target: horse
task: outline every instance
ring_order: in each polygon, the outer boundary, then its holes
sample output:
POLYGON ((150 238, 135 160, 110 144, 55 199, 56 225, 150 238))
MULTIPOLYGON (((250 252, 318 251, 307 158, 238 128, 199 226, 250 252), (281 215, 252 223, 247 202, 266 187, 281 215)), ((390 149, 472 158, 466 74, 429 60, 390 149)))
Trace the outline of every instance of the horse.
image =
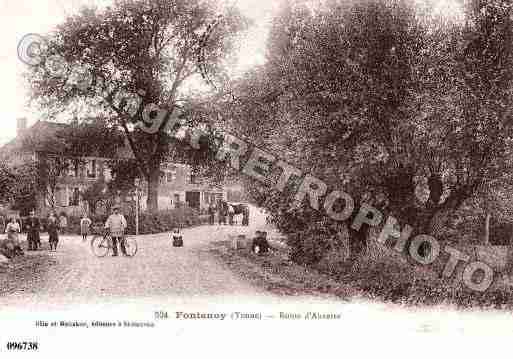
POLYGON ((226 216, 229 216, 229 206, 233 207, 234 213, 233 211, 233 216, 230 220, 230 224, 234 223, 233 222, 233 217, 237 215, 242 215, 242 226, 249 226, 249 206, 246 204, 242 204, 230 203, 221 200, 218 204, 219 216, 219 224, 226 224, 226 216))
POLYGON ((242 215, 242 220, 241 224, 244 226, 248 226, 249 224, 249 206, 246 204, 231 204, 234 210, 234 216, 237 215, 242 215))

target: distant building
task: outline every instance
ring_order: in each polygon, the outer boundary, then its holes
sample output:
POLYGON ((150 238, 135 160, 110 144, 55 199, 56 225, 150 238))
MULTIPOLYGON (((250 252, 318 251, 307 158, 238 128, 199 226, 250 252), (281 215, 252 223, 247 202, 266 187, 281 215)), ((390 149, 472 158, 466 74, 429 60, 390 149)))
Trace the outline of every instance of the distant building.
MULTIPOLYGON (((227 195, 227 191, 224 187, 212 185, 196 177, 193 172, 191 166, 187 165, 168 162, 161 164, 161 172, 159 190, 158 205, 159 209, 165 209, 174 208, 178 205, 183 204, 196 209, 204 209, 208 208, 209 204, 214 203, 219 199, 226 199, 227 195)), ((147 196, 143 194, 141 202, 142 208, 145 209, 147 196)), ((142 186, 143 191, 147 189, 145 181, 142 186)))
MULTIPOLYGON (((67 124, 43 121, 39 121, 29 128, 26 119, 20 117, 17 124, 17 137, 1 147, 1 160, 15 166, 30 162, 41 164, 58 156, 60 160, 69 161, 65 171, 58 176, 56 189, 49 195, 48 190, 41 189, 37 195, 38 212, 45 215, 49 210, 62 211, 68 214, 79 215, 87 211, 87 203, 81 198, 81 192, 100 179, 110 182, 112 175, 107 163, 117 159, 133 159, 132 151, 128 145, 120 148, 114 156, 105 157, 101 154, 92 152, 86 156, 80 158, 72 157, 62 159, 58 146, 52 140, 58 132, 66 128, 67 124)), ((208 205, 220 198, 226 199, 226 190, 222 187, 210 185, 206 182, 196 179, 189 165, 175 163, 162 163, 158 200, 159 209, 169 209, 184 205, 199 209, 206 209, 208 205)), ((146 183, 142 182, 141 186, 142 192, 141 207, 144 211, 146 205, 146 183)))

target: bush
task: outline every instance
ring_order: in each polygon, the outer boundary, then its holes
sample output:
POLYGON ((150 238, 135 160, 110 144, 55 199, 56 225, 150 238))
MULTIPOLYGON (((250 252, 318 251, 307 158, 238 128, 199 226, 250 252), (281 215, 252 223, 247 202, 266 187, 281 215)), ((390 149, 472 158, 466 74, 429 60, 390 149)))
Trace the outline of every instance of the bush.
POLYGON ((508 289, 491 289, 484 292, 477 292, 463 286, 454 287, 450 279, 420 277, 411 269, 395 263, 375 262, 366 262, 364 265, 350 268, 353 270, 341 269, 335 280, 358 289, 361 295, 378 300, 413 305, 435 305, 448 304, 463 308, 475 307, 480 308, 506 309, 511 310, 513 306, 513 293, 508 289))
POLYGON ((495 245, 509 245, 512 232, 513 232, 513 225, 510 223, 496 223, 495 224, 493 220, 490 226, 490 244, 495 245))
MULTIPOLYGON (((176 209, 159 211, 155 213, 148 213, 150 212, 141 213, 139 217, 139 234, 150 234, 170 231, 177 227, 188 227, 200 224, 199 218, 199 214, 196 210, 189 208, 178 208, 176 209)), ((126 217, 128 225, 128 234, 135 234, 135 215, 130 215, 126 217)))
MULTIPOLYGON (((159 211, 155 213, 144 212, 139 214, 139 234, 149 234, 167 232, 177 227, 188 227, 201 224, 203 221, 200 217, 198 211, 190 208, 180 208, 176 209, 159 211)), ((97 234, 101 234, 105 223, 108 217, 107 215, 97 215, 90 217, 92 221, 91 232, 97 234)), ((68 216, 68 226, 67 233, 80 234, 80 223, 81 217, 75 216, 68 216)), ((127 234, 135 234, 135 214, 125 215, 127 222, 127 234)))
POLYGON ((323 260, 330 251, 339 249, 340 243, 336 242, 338 241, 337 231, 341 229, 333 226, 331 226, 325 222, 319 221, 313 223, 303 231, 292 234, 287 237, 287 243, 291 249, 291 259, 298 264, 309 265, 316 265, 322 260, 323 260))

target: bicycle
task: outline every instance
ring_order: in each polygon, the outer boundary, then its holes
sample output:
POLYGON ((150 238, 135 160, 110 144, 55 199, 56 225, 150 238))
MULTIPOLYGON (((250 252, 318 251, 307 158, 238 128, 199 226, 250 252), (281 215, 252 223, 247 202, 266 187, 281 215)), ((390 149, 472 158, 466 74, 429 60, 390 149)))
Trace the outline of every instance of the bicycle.
MULTIPOLYGON (((110 251, 113 248, 112 243, 112 238, 110 233, 106 232, 103 236, 99 235, 95 235, 91 240, 91 248, 94 255, 101 258, 106 256, 110 251)), ((134 237, 127 237, 125 234, 121 239, 124 243, 125 247, 127 256, 132 257, 137 253, 138 248, 137 243, 134 237)))

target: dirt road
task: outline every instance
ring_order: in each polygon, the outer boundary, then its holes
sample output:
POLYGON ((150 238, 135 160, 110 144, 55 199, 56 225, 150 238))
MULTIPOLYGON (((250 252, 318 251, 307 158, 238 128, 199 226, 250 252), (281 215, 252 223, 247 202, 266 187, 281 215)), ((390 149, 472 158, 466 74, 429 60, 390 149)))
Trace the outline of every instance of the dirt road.
POLYGON ((246 283, 213 258, 208 252, 209 243, 227 239, 229 234, 246 233, 253 233, 255 229, 261 227, 264 221, 263 217, 256 215, 250 227, 207 225, 183 230, 185 246, 181 248, 172 247, 168 233, 137 236, 139 251, 134 258, 114 257, 97 258, 92 254, 89 242, 84 242, 77 236, 63 236, 60 241, 58 251, 50 254, 57 262, 49 271, 40 288, 31 287, 31 284, 23 285, 16 292, 0 298, 0 304, 35 308, 53 306, 64 306, 101 301, 170 297, 188 300, 195 298, 228 296, 235 297, 252 297, 267 296, 262 291, 246 283))

